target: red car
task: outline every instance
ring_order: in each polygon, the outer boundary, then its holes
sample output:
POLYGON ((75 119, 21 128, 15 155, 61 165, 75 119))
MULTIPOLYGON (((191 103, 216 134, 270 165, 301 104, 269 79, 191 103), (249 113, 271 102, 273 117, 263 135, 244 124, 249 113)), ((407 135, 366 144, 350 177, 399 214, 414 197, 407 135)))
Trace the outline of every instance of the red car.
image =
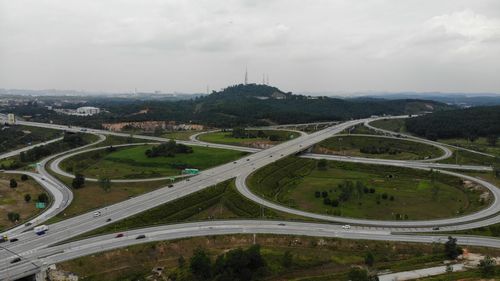
POLYGON ((124 236, 124 234, 122 233, 120 233, 116 235, 115 238, 119 238, 124 236))

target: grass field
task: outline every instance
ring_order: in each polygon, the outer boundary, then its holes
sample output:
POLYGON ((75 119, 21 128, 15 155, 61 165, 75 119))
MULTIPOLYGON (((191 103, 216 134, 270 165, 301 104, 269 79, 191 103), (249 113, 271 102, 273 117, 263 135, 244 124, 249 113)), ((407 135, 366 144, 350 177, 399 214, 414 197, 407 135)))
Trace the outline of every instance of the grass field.
POLYGON ((440 149, 433 146, 421 143, 405 140, 387 138, 349 135, 350 136, 340 136, 330 138, 318 144, 314 148, 314 152, 319 153, 340 155, 357 156, 372 158, 408 160, 418 160, 438 157, 444 153, 440 149))
MULTIPOLYGON (((268 136, 272 135, 276 135, 281 139, 292 139, 298 137, 299 133, 295 132, 278 130, 261 130, 267 137, 243 138, 236 138, 231 136, 231 132, 215 132, 211 133, 203 134, 199 136, 199 140, 206 142, 223 144, 241 146, 256 147, 261 144, 266 145, 272 145, 282 142, 280 141, 270 141, 268 136)), ((246 130, 252 132, 258 132, 255 130, 246 130)))
POLYGON ((405 123, 405 119, 383 119, 375 121, 374 121, 369 124, 373 126, 378 128, 395 132, 403 133, 408 134, 405 123))
POLYGON ((110 152, 103 150, 81 154, 63 161, 61 164, 62 169, 71 172, 79 172, 88 177, 98 178, 105 177, 113 179, 126 178, 145 178, 176 175, 181 173, 179 166, 195 168, 202 170, 229 162, 242 157, 247 153, 236 151, 212 148, 193 146, 193 153, 185 154, 178 154, 174 157, 158 157, 148 158, 144 152, 152 146, 145 145, 135 147, 119 148, 115 152, 110 152))
POLYGON ((178 140, 190 140, 190 136, 194 134, 201 132, 199 131, 175 131, 173 132, 168 132, 164 134, 162 134, 162 137, 178 140))
MULTIPOLYGON (((106 191, 96 182, 86 182, 84 187, 79 189, 72 189, 74 197, 72 202, 69 207, 55 217, 48 221, 48 223, 53 223, 65 219, 93 210, 126 200, 132 197, 146 193, 165 186, 172 182, 168 180, 156 181, 145 183, 111 183, 110 191, 106 191)), ((71 186, 71 179, 60 176, 58 178, 68 186, 71 186)))
POLYGON ((31 178, 26 181, 21 181, 21 175, 0 173, 0 231, 9 227, 11 227, 17 224, 21 224, 33 216, 42 211, 35 208, 36 199, 40 193, 44 193, 43 188, 31 178), (20 214, 20 221, 16 223, 9 222, 7 215, 10 212, 14 212, 20 214), (9 184, 11 179, 15 179, 19 185, 15 188, 10 188, 9 184), (32 199, 30 202, 26 203, 24 199, 25 194, 29 194, 32 199))
POLYGON ((299 209, 318 213, 357 218, 390 220, 401 219, 418 220, 444 218, 470 213, 485 207, 488 203, 478 197, 485 191, 464 187, 460 179, 445 175, 418 170, 404 168, 329 161, 327 169, 319 169, 317 160, 290 157, 260 169, 249 178, 248 183, 252 190, 259 195, 284 205, 299 209), (338 206, 324 204, 323 192, 330 201, 339 200, 338 206), (316 192, 320 193, 319 199, 316 192), (373 194, 370 189, 374 190, 373 194))
MULTIPOLYGON (((164 267, 163 277, 176 276, 176 280, 192 280, 186 271, 189 266, 189 260, 194 250, 200 247, 207 250, 213 263, 218 255, 239 247, 245 249, 256 243, 261 246, 261 253, 267 265, 268 269, 264 280, 274 281, 285 280, 305 281, 348 280, 347 275, 352 266, 366 267, 363 260, 369 251, 374 257, 374 265, 369 269, 373 271, 390 270, 395 272, 442 265, 444 258, 442 245, 395 242, 361 241, 314 237, 294 236, 262 235, 241 234, 238 235, 210 236, 148 243, 96 254, 58 264, 58 268, 75 273, 85 280, 151 280, 152 269, 158 267, 164 267), (293 258, 290 267, 284 267, 282 260, 286 251, 291 253, 293 258), (178 260, 181 256, 186 260, 186 265, 179 269, 178 260)), ((470 248, 468 252, 499 254, 499 251, 489 250, 482 248, 470 248)), ((454 274, 453 276, 470 276, 454 274)))

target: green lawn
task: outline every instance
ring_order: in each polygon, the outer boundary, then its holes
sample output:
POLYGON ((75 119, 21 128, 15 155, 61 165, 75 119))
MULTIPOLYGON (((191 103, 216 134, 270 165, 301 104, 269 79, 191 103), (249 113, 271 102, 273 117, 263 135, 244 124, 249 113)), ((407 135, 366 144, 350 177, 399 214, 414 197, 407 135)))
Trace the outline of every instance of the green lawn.
POLYGON ((153 146, 150 145, 144 145, 135 147, 120 148, 111 153, 106 150, 84 153, 68 159, 61 163, 62 169, 71 172, 79 172, 88 177, 95 177, 93 178, 105 177, 113 179, 126 178, 144 178, 164 176, 179 175, 182 167, 196 168, 202 170, 229 162, 243 157, 246 153, 237 151, 221 149, 193 146, 193 153, 185 154, 178 154, 174 157, 157 157, 149 158, 145 155, 145 151, 153 146))
POLYGON ((394 159, 403 160, 418 160, 438 157, 444 153, 440 149, 433 146, 421 143, 405 140, 392 139, 390 138, 348 135, 350 136, 340 136, 330 138, 316 145, 313 152, 319 153, 366 157, 371 158, 394 159))
POLYGON ((458 178, 424 171, 404 168, 329 161, 327 170, 317 168, 317 160, 290 157, 262 168, 251 176, 248 182, 251 189, 259 195, 285 205, 295 208, 312 212, 358 218, 391 220, 398 219, 418 220, 444 218, 473 212, 485 207, 489 202, 481 202, 479 198, 481 191, 473 191, 464 187, 458 178), (343 198, 341 194, 349 193, 349 198, 336 207, 324 204, 322 197, 316 198, 317 191, 326 193, 330 200, 343 198), (369 189, 373 188, 375 193, 365 192, 365 187, 369 189), (351 182, 351 187, 345 182, 351 182), (345 193, 341 190, 351 190, 345 193))
MULTIPOLYGON (((254 147, 260 144, 267 145, 272 145, 282 142, 280 141, 273 141, 269 140, 269 135, 274 135, 279 137, 279 139, 287 140, 295 138, 299 136, 299 133, 295 132, 278 130, 262 130, 265 136, 266 137, 244 138, 236 138, 231 136, 231 132, 215 132, 211 133, 203 134, 199 136, 199 140, 206 142, 223 144, 241 146, 245 146, 254 147)), ((246 130, 252 132, 258 132, 255 130, 246 130)))

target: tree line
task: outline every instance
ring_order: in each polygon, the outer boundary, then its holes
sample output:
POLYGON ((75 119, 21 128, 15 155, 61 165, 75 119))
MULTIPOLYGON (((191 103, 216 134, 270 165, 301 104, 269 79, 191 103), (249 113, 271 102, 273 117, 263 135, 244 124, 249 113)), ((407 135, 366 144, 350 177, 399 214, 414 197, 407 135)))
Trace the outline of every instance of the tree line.
POLYGON ((492 106, 490 107, 475 107, 466 109, 442 111, 413 118, 406 119, 405 123, 408 131, 417 135, 425 137, 432 140, 451 138, 466 138, 473 141, 479 137, 487 137, 490 145, 496 145, 497 139, 500 135, 500 106, 492 106))

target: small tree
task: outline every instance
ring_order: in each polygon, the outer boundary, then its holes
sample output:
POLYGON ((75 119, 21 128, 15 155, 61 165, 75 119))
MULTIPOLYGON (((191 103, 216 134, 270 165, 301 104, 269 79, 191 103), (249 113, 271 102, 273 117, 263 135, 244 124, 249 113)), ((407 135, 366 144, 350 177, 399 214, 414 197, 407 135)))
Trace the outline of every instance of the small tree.
POLYGON ((478 266, 481 270, 482 276, 488 278, 486 277, 491 277, 495 275, 495 271, 496 261, 489 256, 487 256, 482 260, 481 260, 478 266))
POLYGON ((24 181, 28 180, 29 179, 27 175, 26 174, 22 174, 21 176, 21 180, 24 181))
POLYGON ((324 159, 320 159, 317 164, 317 168, 323 170, 327 169, 328 165, 328 164, 327 160, 324 159))
POLYGON ((14 222, 18 221, 20 219, 20 215, 17 213, 13 212, 9 212, 7 215, 7 216, 9 220, 9 221, 14 222))
POLYGON ((331 205, 334 207, 338 207, 340 203, 338 199, 332 199, 331 201, 331 205))
POLYGON ((25 194, 24 197, 25 202, 27 203, 31 201, 31 195, 29 194, 25 194))
POLYGON ((444 246, 445 248, 445 255, 452 259, 456 259, 457 257, 463 253, 463 251, 457 244, 457 239, 450 236, 449 236, 447 241, 444 246))
POLYGON ((12 188, 16 188, 18 185, 16 180, 14 179, 10 179, 10 187, 12 188))
POLYGON ((108 192, 111 188, 111 182, 109 178, 102 178, 99 180, 99 184, 102 189, 106 192, 108 192))
POLYGON ((81 174, 76 174, 75 177, 72 182, 72 187, 76 189, 83 187, 85 183, 85 179, 83 175, 81 174))
POLYGON ((199 248, 194 251, 193 255, 190 260, 190 269, 193 275, 199 280, 207 280, 210 278, 211 274, 211 262, 209 257, 203 249, 199 248))
POLYGON ((453 266, 451 264, 447 264, 446 267, 445 271, 448 273, 449 273, 453 272, 453 266))
POLYGON ((330 205, 331 203, 331 199, 327 197, 323 199, 323 203, 326 205, 330 205))
POLYGON ((282 263, 283 267, 288 268, 292 266, 293 262, 293 255, 290 251, 286 250, 282 258, 282 263))
POLYGON ((38 198, 38 202, 48 203, 49 202, 49 198, 47 194, 43 193, 41 194, 39 194, 37 200, 38 198))
POLYGON ((319 191, 315 191, 315 196, 316 198, 320 198, 321 196, 321 192, 319 191))
POLYGON ((373 267, 374 261, 374 257, 372 253, 370 252, 368 252, 365 256, 365 257, 364 261, 366 265, 371 267, 372 265, 373 267))

